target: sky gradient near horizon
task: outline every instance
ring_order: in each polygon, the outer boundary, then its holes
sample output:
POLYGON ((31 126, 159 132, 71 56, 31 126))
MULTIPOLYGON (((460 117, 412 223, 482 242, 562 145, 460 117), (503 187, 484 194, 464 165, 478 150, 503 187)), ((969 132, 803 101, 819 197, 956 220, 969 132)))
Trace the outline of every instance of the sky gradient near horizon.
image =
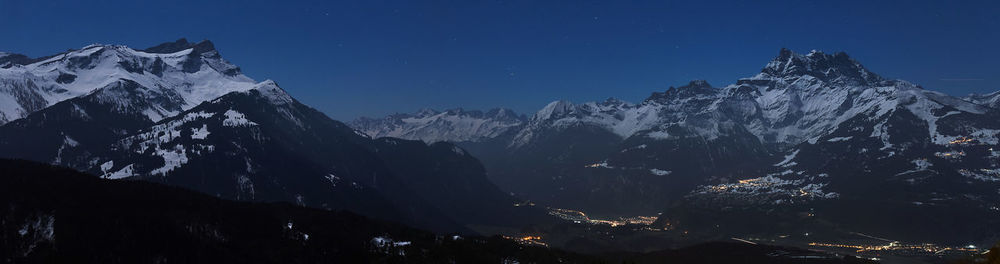
POLYGON ((125 45, 139 49, 184 37, 192 41, 211 39, 223 56, 258 81, 273 79, 299 100, 341 120, 434 108, 485 109, 503 106, 528 115, 554 100, 595 101, 613 97, 637 103, 651 93, 703 78, 719 88, 755 74, 784 47, 803 54, 815 49, 827 52, 845 51, 871 70, 885 77, 910 81, 931 89, 955 95, 1000 91, 1000 4, 996 1, 821 1, 658 1, 654 2, 592 1, 386 1, 42 1, 0 0, 0 51, 39 57, 96 43, 125 45))

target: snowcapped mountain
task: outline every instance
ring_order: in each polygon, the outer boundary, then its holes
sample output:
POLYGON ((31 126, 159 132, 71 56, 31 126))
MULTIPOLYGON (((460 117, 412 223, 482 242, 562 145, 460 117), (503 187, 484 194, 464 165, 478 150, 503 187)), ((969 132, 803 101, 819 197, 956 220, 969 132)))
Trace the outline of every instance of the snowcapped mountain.
POLYGON ((323 114, 294 100, 273 82, 266 81, 249 90, 231 93, 210 101, 123 138, 88 163, 90 172, 109 179, 134 178, 182 186, 231 199, 266 201, 291 201, 300 205, 335 210, 345 209, 380 218, 403 221, 412 225, 443 232, 467 231, 461 225, 475 223, 508 224, 525 219, 514 219, 517 214, 531 219, 530 213, 511 211, 514 200, 488 182, 481 167, 459 147, 445 143, 430 145, 421 142, 387 138, 373 140, 342 123, 330 119, 323 114))
MULTIPOLYGON (((564 101, 553 102, 538 112, 524 131, 520 131, 512 146, 521 146, 530 142, 534 130, 565 127, 581 124, 589 124, 604 128, 623 138, 639 135, 652 138, 696 136, 711 140, 732 127, 742 126, 767 144, 794 145, 826 134, 843 122, 860 114, 891 111, 898 105, 904 105, 910 110, 916 112, 929 123, 937 119, 927 111, 947 106, 963 112, 982 114, 987 110, 982 106, 939 93, 926 90, 902 80, 887 80, 869 71, 844 53, 830 54, 815 51, 802 55, 783 48, 778 56, 766 65, 758 75, 740 80, 735 84, 717 90, 703 81, 694 81, 687 85, 654 94, 640 104, 635 105, 613 101, 598 103, 587 103, 577 106, 564 101), (684 127, 683 132, 676 132, 671 127, 684 127)), ((931 130, 939 144, 954 139, 931 130)))
POLYGON ((755 101, 760 111, 751 108, 735 113, 749 122, 746 126, 765 142, 774 143, 798 144, 827 134, 843 122, 860 115, 883 115, 903 106, 929 124, 929 132, 938 144, 946 143, 950 138, 936 131, 934 124, 941 115, 932 112, 946 107, 963 113, 984 114, 987 108, 940 93, 924 90, 920 87, 902 80, 887 80, 867 70, 857 62, 843 53, 832 55, 814 51, 806 55, 799 55, 783 49, 778 57, 767 65, 758 76, 739 80, 736 84, 725 88, 729 94, 739 94, 743 92, 755 101))
MULTIPOLYGON (((811 208, 828 214, 831 220, 847 223, 852 215, 846 208, 870 210, 898 210, 900 215, 929 219, 911 226, 892 228, 877 224, 869 227, 903 236, 938 219, 918 212, 963 208, 958 214, 989 214, 1000 204, 998 172, 1000 168, 998 111, 990 106, 997 94, 959 98, 928 90, 908 82, 880 77, 844 53, 828 54, 816 51, 800 54, 784 49, 756 75, 717 89, 701 80, 654 94, 636 104, 613 100, 576 104, 564 101, 553 102, 534 114, 513 136, 460 144, 485 162, 490 178, 501 187, 535 201, 597 213, 636 214, 663 212, 665 204, 673 205, 665 211, 686 212, 686 208, 724 208, 730 206, 752 210, 784 210, 793 216, 811 208)), ((694 221, 679 215, 666 215, 670 219, 692 223, 717 223, 711 215, 694 221)), ((960 237, 936 231, 928 237, 947 239, 960 237)), ((973 227, 948 232, 972 232, 973 227)), ((885 218, 879 224, 900 220, 885 218)))
POLYGON ((183 39, 142 50, 113 45, 91 45, 81 49, 30 60, 26 56, 7 54, 0 68, 0 101, 7 100, 0 112, 0 123, 8 122, 0 128, 0 156, 21 158, 58 164, 80 163, 90 159, 94 148, 104 147, 120 137, 152 123, 233 91, 247 91, 259 85, 255 81, 241 74, 239 68, 223 59, 210 41, 190 43, 183 39))
POLYGON ((483 159, 492 170, 490 175, 499 185, 536 200, 551 202, 564 206, 611 213, 649 213, 659 208, 664 201, 676 198, 679 193, 702 182, 705 174, 717 174, 721 177, 744 172, 748 166, 769 156, 767 148, 737 120, 728 115, 729 104, 722 91, 703 81, 693 81, 686 85, 655 93, 641 103, 633 104, 614 99, 580 104, 559 101, 551 103, 537 113, 503 150, 493 150, 509 154, 490 154, 483 157, 503 157, 498 159, 483 159))
MULTIPOLYGON (((381 166, 376 166, 380 161, 370 152, 365 144, 370 140, 358 135, 353 130, 294 100, 273 82, 267 81, 250 90, 231 93, 205 103, 119 139, 86 163, 74 165, 107 179, 133 178, 181 186, 231 199, 258 201, 289 201, 300 205, 329 209, 345 209, 384 219, 415 219, 409 215, 400 215, 397 207, 375 189, 377 179, 381 178, 381 185, 393 184, 392 175, 381 166)), ((450 223, 417 199, 411 199, 428 214, 421 216, 443 223, 450 223)), ((448 224, 432 227, 420 222, 422 227, 439 230, 448 224)))
POLYGON ((392 137, 415 140, 421 140, 429 143, 445 141, 453 142, 474 141, 480 141, 498 137, 506 133, 519 129, 525 123, 525 118, 508 109, 500 108, 490 110, 486 112, 478 111, 469 111, 459 108, 440 111, 430 109, 423 109, 413 114, 399 114, 391 115, 381 119, 375 119, 362 117, 351 122, 351 126, 374 138, 387 137, 392 137))
MULTIPOLYGON (((38 109, 20 106, 10 116, 17 118, 0 126, 0 157, 24 159, 68 166, 108 179, 134 179, 159 182, 196 190, 223 198, 254 201, 283 201, 330 210, 349 210, 380 219, 399 221, 415 226, 441 232, 468 232, 467 224, 510 225, 544 216, 544 212, 511 207, 515 200, 488 181, 479 162, 459 147, 446 143, 429 144, 398 139, 374 139, 295 100, 273 81, 256 82, 240 73, 239 68, 225 61, 208 41, 188 43, 184 39, 142 50, 119 46, 92 45, 79 50, 36 59, 5 55, 2 79, 13 98, 39 98, 38 109)), ((490 116, 501 119, 512 113, 505 111, 490 116)))
MULTIPOLYGON (((740 80, 737 84, 724 88, 730 95, 744 90, 756 102, 758 111, 735 112, 736 116, 746 119, 746 127, 766 143, 782 143, 790 147, 777 149, 783 158, 774 165, 774 172, 763 177, 749 179, 748 186, 769 181, 767 191, 785 190, 765 193, 766 203, 786 203, 798 200, 836 198, 845 191, 858 188, 842 181, 850 177, 836 172, 844 170, 840 167, 883 167, 850 174, 855 175, 875 174, 872 178, 882 178, 881 174, 900 175, 909 173, 912 164, 928 164, 926 160, 955 147, 956 141, 966 145, 997 146, 999 131, 995 112, 988 107, 937 92, 925 90, 920 87, 902 80, 887 80, 868 71, 842 53, 827 55, 817 52, 801 55, 784 51, 755 77, 740 80), (850 159, 850 163, 837 163, 839 157, 866 157, 862 159, 850 159), (884 167, 894 159, 902 159, 900 167, 884 167), (783 196, 775 196, 776 193, 787 193, 783 196), (840 183, 843 188, 834 188, 840 183)), ((723 184, 708 187, 694 194, 738 192, 745 189, 723 184)), ((953 174, 962 168, 943 168, 946 174, 953 174)), ((977 159, 989 160, 988 155, 980 155, 977 159)), ((747 195, 740 195, 739 200, 748 201, 747 195)))
POLYGON ((72 98, 98 93, 97 100, 114 105, 116 110, 143 113, 150 121, 157 121, 229 92, 248 90, 256 84, 253 80, 241 74, 239 68, 223 59, 210 41, 190 43, 183 38, 175 42, 162 44, 145 50, 136 50, 124 46, 108 45, 92 45, 47 57, 30 59, 23 55, 7 53, 0 55, 0 106, 0 124, 12 121, 44 108, 72 98), (121 80, 136 84, 128 96, 123 96, 122 91, 101 91, 117 85, 121 80))
MULTIPOLYGON (((497 137, 507 131, 517 130, 509 146, 515 148, 527 145, 545 130, 557 130, 579 126, 590 126, 608 131, 622 139, 639 136, 655 139, 681 138, 694 136, 711 140, 739 126, 753 134, 764 144, 787 146, 815 139, 829 132, 843 122, 860 114, 889 111, 900 104, 916 112, 929 123, 936 117, 926 112, 946 106, 965 112, 980 114, 985 113, 984 105, 994 104, 998 97, 997 93, 966 98, 970 103, 944 94, 924 90, 920 87, 902 80, 889 80, 869 71, 845 53, 827 54, 817 51, 799 55, 785 48, 755 76, 741 79, 734 84, 715 89, 703 81, 695 81, 683 86, 655 93, 641 103, 633 104, 614 99, 577 104, 566 101, 554 101, 523 122, 503 122, 504 125, 483 126, 478 119, 461 118, 479 114, 465 114, 459 110, 440 112, 429 110, 411 114, 394 115, 378 120, 365 118, 352 122, 353 126, 374 137, 394 137, 432 141, 479 141, 497 137), (907 100, 921 101, 912 103, 907 100)), ((939 144, 955 138, 929 131, 939 144)))

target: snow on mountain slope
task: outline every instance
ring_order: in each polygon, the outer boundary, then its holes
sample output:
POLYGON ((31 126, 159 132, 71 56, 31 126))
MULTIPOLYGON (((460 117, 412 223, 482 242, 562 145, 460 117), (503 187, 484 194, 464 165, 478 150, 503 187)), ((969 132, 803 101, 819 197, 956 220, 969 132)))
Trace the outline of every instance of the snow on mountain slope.
POLYGON ((382 219, 389 219, 444 232, 467 231, 455 220, 480 222, 503 216, 499 212, 487 208, 510 208, 513 199, 487 181, 481 165, 459 148, 448 143, 427 144, 423 142, 387 138, 376 140, 357 134, 355 130, 293 99, 272 81, 265 81, 249 90, 232 92, 157 123, 115 142, 86 165, 77 165, 100 177, 112 179, 127 177, 166 183, 238 200, 283 201, 324 209, 346 209, 382 219))
MULTIPOLYGON (((229 108, 217 111, 200 110, 172 117, 119 140, 111 148, 113 153, 123 150, 134 153, 126 155, 126 159, 120 159, 117 163, 112 159, 101 164, 100 171, 103 178, 119 178, 123 176, 165 176, 187 164, 192 157, 209 155, 218 150, 226 150, 231 147, 218 146, 209 142, 226 141, 224 137, 228 136, 230 142, 238 147, 228 155, 235 155, 248 151, 241 140, 248 140, 262 144, 270 139, 261 133, 259 126, 264 122, 283 127, 288 131, 304 131, 301 119, 305 116, 299 106, 293 105, 294 101, 272 81, 268 80, 254 86, 250 90, 233 92, 225 97, 216 98, 208 104, 238 104, 234 101, 246 97, 256 99, 266 102, 257 107, 267 109, 268 115, 257 115, 268 118, 261 120, 252 120, 239 109, 229 108), (158 166, 131 166, 128 161, 143 161, 151 159, 163 162, 152 162, 158 166), (136 159, 135 155, 147 157, 136 159), (287 129, 293 127, 299 129, 287 129)), ((245 173, 251 173, 254 166, 262 166, 247 158, 245 173)), ((244 194, 252 198, 253 192, 244 194)), ((209 109, 220 107, 202 107, 209 109)), ((239 105, 246 108, 250 105, 239 105)))
POLYGON ((533 140, 544 130, 554 129, 558 130, 580 125, 597 127, 608 130, 615 131, 620 136, 625 133, 630 133, 633 128, 623 124, 621 119, 624 112, 630 109, 634 109, 636 105, 613 98, 609 98, 603 102, 589 102, 581 104, 574 104, 568 101, 554 101, 537 112, 529 121, 523 129, 519 131, 510 144, 513 147, 518 147, 528 143, 533 140))
POLYGON ((714 203, 771 205, 803 203, 819 199, 841 199, 890 203, 935 205, 928 200, 947 200, 976 207, 988 208, 1000 200, 996 195, 996 185, 967 180, 965 175, 988 174, 997 169, 998 161, 991 151, 1000 141, 1000 127, 995 111, 975 100, 963 99, 928 90, 903 80, 887 80, 867 71, 856 62, 841 54, 827 55, 817 52, 801 55, 783 51, 761 74, 725 88, 731 94, 742 92, 759 105, 761 112, 734 112, 749 121, 745 125, 765 142, 783 144, 770 171, 735 181, 707 184, 692 192, 687 198, 714 203), (883 192, 886 187, 894 190, 883 192))
MULTIPOLYGON (((154 122, 230 92, 247 90, 255 86, 255 81, 241 74, 239 68, 222 58, 211 42, 188 43, 184 38, 172 43, 167 43, 145 50, 138 50, 116 45, 92 45, 76 50, 37 59, 28 59, 22 55, 10 54, 0 57, 0 124, 14 120, 61 101, 89 94, 121 80, 135 82, 142 88, 137 90, 148 106, 137 110, 154 122)), ((116 103, 122 109, 133 103, 111 95, 104 100, 116 103)))
MULTIPOLYGON (((927 122, 935 143, 942 144, 954 139, 956 135, 946 135, 938 133, 935 123, 941 116, 935 112, 946 108, 963 113, 982 114, 988 111, 986 107, 937 92, 924 90, 919 86, 900 80, 887 80, 869 71, 844 53, 830 54, 815 51, 802 55, 783 48, 777 57, 766 65, 759 74, 720 89, 713 88, 703 81, 694 81, 685 86, 670 89, 663 93, 655 93, 640 104, 634 105, 615 100, 599 103, 594 102, 577 105, 564 101, 556 101, 537 112, 524 129, 519 132, 510 146, 516 147, 528 144, 540 130, 557 130, 574 125, 591 125, 603 128, 625 138, 638 134, 655 139, 690 136, 712 139, 725 132, 725 126, 742 126, 755 135, 764 143, 786 145, 793 145, 815 139, 828 133, 841 123, 860 114, 875 113, 880 116, 903 106, 927 122), (687 133, 671 133, 671 127, 684 129, 687 133)), ((977 97, 984 104, 998 95, 977 97)), ((986 131, 980 139, 989 139, 995 133, 986 131)))
POLYGON ((518 129, 525 123, 525 118, 508 109, 498 108, 487 112, 475 111, 469 111, 459 108, 440 112, 433 110, 425 109, 413 114, 398 114, 388 116, 382 119, 360 118, 353 121, 350 125, 372 138, 393 137, 415 140, 420 140, 430 143, 444 141, 456 142, 471 141, 478 141, 497 137, 509 131, 518 129))
POLYGON ((822 136, 837 127, 841 123, 860 114, 875 113, 879 116, 894 110, 898 106, 903 106, 922 118, 931 125, 931 134, 937 133, 934 129, 935 116, 931 111, 947 107, 959 111, 978 114, 985 112, 985 108, 944 94, 924 90, 920 87, 902 80, 887 80, 865 69, 861 64, 842 53, 831 55, 816 51, 803 56, 783 49, 778 56, 763 69, 761 73, 753 77, 739 80, 736 84, 724 88, 727 94, 744 94, 755 101, 761 111, 744 111, 735 113, 748 122, 746 127, 765 142, 772 143, 796 144, 822 136))
MULTIPOLYGON (((232 92, 149 126, 117 140, 96 153, 92 159, 73 166, 104 178, 113 179, 131 178, 175 185, 230 199, 258 201, 285 201, 304 206, 328 209, 345 209, 381 219, 400 219, 406 221, 420 218, 401 215, 396 209, 402 204, 395 204, 375 187, 390 188, 394 181, 387 171, 365 145, 369 139, 356 135, 352 129, 291 98, 273 82, 265 81, 248 90, 232 92), (373 181, 377 177, 378 185, 373 181)), ((423 217, 442 221, 441 227, 452 224, 431 212, 423 217)))
POLYGON ((683 86, 669 89, 662 93, 655 93, 639 104, 633 104, 614 99, 609 99, 601 103, 591 102, 577 105, 564 101, 558 101, 551 103, 537 113, 525 128, 519 132, 510 146, 519 147, 528 144, 542 131, 556 131, 579 125, 593 126, 605 129, 617 135, 623 139, 638 135, 654 139, 674 139, 694 136, 710 140, 726 133, 726 126, 731 126, 732 122, 718 110, 726 106, 719 89, 713 88, 705 81, 697 80, 683 86))
MULTIPOLYGON (((905 149, 928 145, 944 147, 958 140, 970 140, 984 144, 996 144, 1000 125, 985 106, 922 88, 906 81, 886 79, 870 71, 844 53, 827 54, 816 50, 802 55, 783 48, 758 74, 721 88, 714 88, 703 81, 694 81, 686 85, 655 93, 640 103, 634 104, 614 100, 576 104, 565 101, 552 102, 536 113, 501 149, 479 150, 495 181, 505 188, 536 200, 555 203, 594 199, 611 203, 614 197, 627 197, 631 204, 655 204, 678 192, 716 197, 725 196, 725 192, 742 190, 737 181, 755 179, 767 182, 770 189, 736 194, 733 198, 766 193, 760 201, 766 203, 837 199, 844 190, 834 178, 843 176, 822 169, 810 170, 793 164, 805 164, 807 159, 818 159, 812 151, 791 156, 802 144, 849 145, 861 142, 875 144, 851 151, 866 151, 874 158, 900 154, 905 149), (647 172, 652 169, 672 171, 668 178, 650 180, 630 171, 647 172), (640 189, 645 197, 630 197, 640 189), (764 166, 779 163, 790 168, 764 166), (832 134, 839 129, 855 132, 832 134), (603 181, 609 179, 623 179, 617 182, 603 181), (791 157, 782 164, 783 156, 791 157)), ((906 157, 906 163, 935 153, 923 151, 906 157)), ((891 176, 913 168, 908 167, 899 171, 883 170, 891 176)), ((624 202, 607 207, 621 208, 624 202)))
POLYGON ((980 95, 978 94, 969 95, 969 96, 965 98, 968 101, 983 105, 989 106, 995 108, 1000 108, 1000 91, 980 95))

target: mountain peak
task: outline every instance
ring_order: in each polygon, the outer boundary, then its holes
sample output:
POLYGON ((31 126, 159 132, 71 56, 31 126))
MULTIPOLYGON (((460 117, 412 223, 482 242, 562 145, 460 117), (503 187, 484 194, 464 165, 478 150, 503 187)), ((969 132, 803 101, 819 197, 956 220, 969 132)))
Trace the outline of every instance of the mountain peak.
POLYGON ((495 138, 506 133, 520 128, 526 118, 509 109, 503 108, 494 108, 485 112, 480 110, 468 110, 461 108, 454 108, 441 111, 428 108, 424 108, 412 114, 393 114, 381 119, 359 118, 349 123, 352 127, 373 138, 392 137, 413 140, 419 140, 429 143, 446 141, 457 142, 469 141, 476 142, 482 140, 495 138))
POLYGON ((260 92, 261 96, 269 100, 272 104, 277 105, 284 105, 291 104, 294 100, 286 91, 279 87, 275 81, 268 79, 257 84, 251 89, 260 92))
POLYGON ((461 107, 455 107, 457 108, 445 109, 444 112, 445 112, 452 115, 460 115, 472 113, 476 112, 478 111, 468 111, 465 109, 461 107))
POLYGON ((24 55, 20 54, 12 53, 0 52, 0 68, 5 68, 9 67, 13 65, 24 65, 33 62, 33 59, 24 55))
POLYGON ((678 88, 681 89, 685 89, 683 88, 692 89, 705 89, 712 88, 712 86, 705 80, 692 80, 686 85, 678 88))
POLYGON ((782 48, 777 56, 762 69, 761 73, 769 76, 782 78, 787 77, 792 77, 811 76, 826 81, 841 81, 862 84, 872 84, 880 82, 883 78, 869 71, 858 62, 851 58, 844 52, 838 52, 834 54, 827 54, 817 50, 813 50, 809 53, 804 55, 797 53, 786 48, 782 48))
POLYGON ((167 42, 145 49, 139 51, 150 53, 173 53, 192 48, 194 48, 193 54, 200 54, 206 52, 215 50, 214 44, 210 40, 205 40, 195 43, 191 43, 184 37, 172 42, 167 42))
POLYGON ((535 114, 534 119, 540 120, 549 119, 555 116, 565 113, 569 112, 573 107, 573 103, 563 100, 558 100, 552 102, 547 105, 542 109, 535 114))
POLYGON ((504 108, 500 107, 502 108, 497 108, 491 109, 485 114, 489 117, 499 119, 519 119, 520 117, 517 113, 510 109, 504 108))
POLYGON ((421 108, 423 109, 419 109, 415 114, 416 116, 421 117, 426 117, 436 115, 440 113, 440 112, 434 109, 428 108, 421 108))
POLYGON ((203 40, 199 42, 192 45, 194 49, 193 53, 199 54, 211 51, 215 51, 214 43, 208 40, 203 40))
POLYGON ((706 80, 691 80, 688 84, 678 87, 671 86, 664 92, 655 92, 646 99, 648 101, 653 101, 665 99, 671 99, 692 97, 700 95, 713 94, 718 93, 717 89, 713 88, 706 80))
POLYGON ((608 98, 604 100, 603 104, 614 105, 627 103, 625 101, 612 97, 608 97, 608 98))

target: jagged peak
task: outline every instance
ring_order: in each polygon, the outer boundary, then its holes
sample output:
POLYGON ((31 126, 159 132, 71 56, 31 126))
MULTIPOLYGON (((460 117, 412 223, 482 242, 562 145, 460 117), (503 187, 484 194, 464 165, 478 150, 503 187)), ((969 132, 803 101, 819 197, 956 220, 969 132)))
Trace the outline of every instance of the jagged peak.
POLYGON ((273 80, 268 79, 259 83, 252 87, 249 91, 258 91, 262 96, 268 100, 273 104, 278 105, 285 105, 293 103, 294 99, 273 80))
POLYGON ((510 109, 501 107, 499 108, 494 108, 487 111, 486 115, 490 117, 497 118, 512 118, 519 119, 521 116, 516 112, 510 109))
MULTIPOLYGON (((174 41, 164 43, 145 49, 134 49, 125 45, 109 44, 91 44, 78 49, 71 49, 51 55, 35 58, 31 58, 22 54, 4 52, 0 53, 0 67, 9 68, 18 65, 37 65, 42 67, 54 62, 67 60, 75 64, 91 64, 97 56, 116 57, 120 60, 125 60, 132 63, 138 62, 153 55, 170 54, 190 50, 192 51, 187 53, 188 59, 183 66, 185 72, 194 72, 198 70, 203 60, 209 61, 210 66, 216 70, 230 76, 240 75, 240 68, 224 60, 215 48, 214 43, 208 40, 203 40, 196 43, 192 43, 183 38, 174 41), (73 62, 74 58, 78 61, 73 62)), ((85 65, 77 65, 75 66, 88 67, 85 65)))
POLYGON ((11 65, 23 65, 30 64, 34 60, 26 55, 18 54, 14 53, 0 52, 0 68, 7 67, 11 65))
POLYGON ((180 51, 185 49, 190 48, 191 44, 187 40, 186 38, 181 38, 173 42, 168 42, 162 43, 152 47, 140 50, 149 53, 172 53, 180 51))
POLYGON ((394 116, 402 118, 412 117, 425 118, 437 116, 443 114, 446 116, 462 116, 483 119, 515 119, 520 120, 524 118, 511 109, 503 108, 493 108, 486 111, 476 110, 471 110, 460 107, 452 108, 441 111, 430 108, 423 108, 411 114, 400 114, 390 115, 389 118, 394 116))
POLYGON ((769 77, 797 77, 806 75, 818 78, 825 81, 843 81, 856 82, 862 84, 874 84, 885 80, 876 74, 869 71, 857 61, 853 59, 845 52, 839 52, 832 54, 828 54, 814 49, 805 55, 796 53, 786 48, 782 48, 777 56, 766 65, 760 72, 769 77))
POLYGON ((630 104, 627 102, 614 97, 610 97, 606 99, 605 99, 602 104, 607 105, 615 105, 630 104))
POLYGON ((702 95, 710 95, 718 93, 718 89, 715 88, 705 80, 691 80, 688 84, 678 87, 671 86, 665 92, 655 92, 646 99, 646 101, 651 101, 666 100, 692 97, 702 95))
POLYGON ((571 111, 574 105, 572 102, 564 100, 558 100, 550 103, 540 110, 534 115, 534 119, 538 120, 542 120, 551 118, 554 116, 562 114, 571 111))
POLYGON ((216 51, 216 50, 214 45, 215 44, 208 40, 203 40, 191 46, 194 50, 193 53, 198 54, 200 54, 212 51, 216 51))
POLYGON ((422 108, 415 112, 414 115, 420 117, 424 117, 436 115, 440 113, 440 112, 434 109, 428 108, 422 108))
POLYGON ((162 43, 146 49, 138 50, 149 53, 158 53, 162 54, 167 53, 174 53, 188 49, 194 48, 193 54, 200 54, 215 50, 214 44, 210 40, 205 40, 195 43, 191 43, 185 38, 181 38, 175 41, 162 43))
POLYGON ((269 101, 272 105, 286 105, 291 104, 296 101, 273 80, 269 79, 262 81, 245 90, 238 90, 226 94, 210 101, 215 103, 233 94, 242 94, 254 96, 258 96, 269 101))
POLYGON ((444 110, 444 112, 454 115, 462 115, 466 114, 480 112, 476 110, 467 110, 461 107, 455 107, 457 108, 452 108, 444 110))
POLYGON ((714 88, 705 80, 693 80, 688 83, 688 84, 684 86, 678 87, 678 89, 705 89, 714 88))

